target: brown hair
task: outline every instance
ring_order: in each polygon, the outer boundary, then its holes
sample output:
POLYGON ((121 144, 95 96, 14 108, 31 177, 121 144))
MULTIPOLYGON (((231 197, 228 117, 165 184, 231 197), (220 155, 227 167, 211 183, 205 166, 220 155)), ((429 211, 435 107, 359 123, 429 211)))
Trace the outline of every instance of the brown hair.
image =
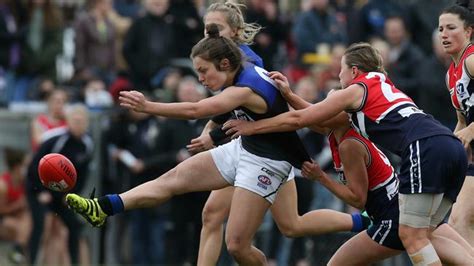
POLYGON ((195 45, 192 49, 191 55, 191 59, 192 59, 198 56, 204 60, 212 62, 216 67, 221 72, 220 65, 221 60, 228 58, 230 66, 230 70, 233 71, 237 69, 241 66, 243 58, 242 57, 241 51, 233 41, 227 38, 220 36, 218 26, 215 24, 209 24, 206 28, 207 35, 209 36, 204 38, 195 45))
POLYGON ((26 154, 24 151, 12 148, 7 147, 4 149, 4 153, 6 165, 9 171, 10 170, 14 168, 14 167, 19 165, 22 164, 25 158, 26 154))
POLYGON ((385 70, 383 66, 383 61, 381 56, 379 52, 368 43, 360 42, 362 43, 356 43, 349 46, 346 50, 344 54, 345 58, 345 63, 350 67, 354 66, 358 67, 361 71, 366 72, 380 72, 386 74, 385 70))
POLYGON ((237 44, 252 44, 255 36, 261 29, 262 27, 255 23, 245 23, 243 14, 240 8, 245 8, 245 5, 229 1, 224 2, 220 2, 212 4, 207 8, 206 14, 210 12, 220 12, 225 14, 227 19, 226 20, 229 25, 232 29, 237 29, 238 32, 234 40, 237 44))
MULTIPOLYGON (((466 0, 458 0, 455 5, 450 6, 446 8, 442 11, 440 15, 445 14, 454 14, 459 16, 460 20, 464 22, 464 27, 467 28, 471 27, 474 31, 474 13, 473 15, 474 7, 474 1, 466 0)), ((471 35, 471 40, 474 36, 472 35, 471 35)))

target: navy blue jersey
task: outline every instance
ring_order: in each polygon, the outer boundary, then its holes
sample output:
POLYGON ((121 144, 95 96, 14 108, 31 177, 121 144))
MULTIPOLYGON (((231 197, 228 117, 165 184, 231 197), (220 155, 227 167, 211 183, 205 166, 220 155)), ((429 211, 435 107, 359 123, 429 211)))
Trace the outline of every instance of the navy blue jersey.
POLYGON ((350 114, 353 127, 363 136, 375 143, 400 156, 410 143, 423 138, 439 135, 446 135, 453 136, 452 132, 446 127, 442 125, 430 115, 426 114, 416 106, 414 102, 407 96, 396 88, 393 84, 384 74, 377 72, 369 72, 358 77, 351 83, 363 86, 365 91, 364 98, 360 107, 356 110, 346 110, 350 114))
MULTIPOLYGON (((274 82, 267 76, 267 72, 262 68, 252 64, 247 63, 236 76, 234 83, 235 87, 247 87, 263 98, 267 105, 267 111, 262 114, 255 113, 244 107, 240 107, 234 110, 234 116, 238 119, 253 121, 272 117, 285 112, 289 111, 287 103, 281 95, 274 82)), ((290 163, 297 168, 301 168, 303 161, 309 161, 310 158, 296 132, 280 132, 276 133, 260 134, 249 136, 243 136, 242 141, 243 147, 249 152, 259 156, 269 158, 275 160, 283 160, 290 163)))

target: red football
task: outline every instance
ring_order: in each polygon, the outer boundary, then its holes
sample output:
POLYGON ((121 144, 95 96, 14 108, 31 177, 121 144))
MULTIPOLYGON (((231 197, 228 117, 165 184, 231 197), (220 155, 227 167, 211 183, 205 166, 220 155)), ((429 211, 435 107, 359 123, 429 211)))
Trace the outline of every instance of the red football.
POLYGON ((41 183, 47 188, 53 190, 53 191, 66 192, 72 189, 75 185, 77 176, 76 171, 74 166, 68 158, 63 155, 56 153, 50 153, 41 158, 38 167, 38 171, 41 183))

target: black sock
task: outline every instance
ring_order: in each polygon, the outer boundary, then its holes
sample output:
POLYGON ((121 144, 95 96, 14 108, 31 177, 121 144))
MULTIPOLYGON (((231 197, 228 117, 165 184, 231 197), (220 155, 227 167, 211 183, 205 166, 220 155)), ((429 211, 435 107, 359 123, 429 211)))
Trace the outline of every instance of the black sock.
POLYGON ((109 198, 110 197, 104 196, 98 198, 98 202, 101 208, 106 214, 110 216, 114 214, 113 211, 112 204, 109 198))
POLYGON ((362 220, 362 225, 364 229, 368 229, 368 228, 371 224, 372 223, 370 218, 368 216, 362 215, 361 214, 362 220))

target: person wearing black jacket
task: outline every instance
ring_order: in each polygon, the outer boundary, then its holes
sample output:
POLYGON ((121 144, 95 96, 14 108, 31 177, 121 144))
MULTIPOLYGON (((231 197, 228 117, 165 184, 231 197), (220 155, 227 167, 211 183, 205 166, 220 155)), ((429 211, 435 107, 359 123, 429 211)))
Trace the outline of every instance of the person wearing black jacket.
POLYGON ((66 206, 63 199, 64 193, 47 190, 40 182, 38 174, 38 166, 39 162, 44 155, 51 153, 59 153, 67 157, 72 162, 76 169, 77 175, 77 179, 76 186, 70 191, 75 192, 81 191, 87 180, 89 164, 92 158, 93 150, 93 143, 91 137, 86 133, 89 123, 88 112, 85 106, 78 104, 70 107, 67 111, 66 117, 67 123, 67 128, 54 129, 46 140, 42 142, 37 152, 34 156, 28 168, 26 186, 29 204, 32 211, 33 225, 29 243, 31 262, 34 264, 36 256, 38 252, 40 241, 42 236, 46 213, 51 211, 57 214, 68 228, 69 234, 68 245, 72 264, 78 264, 79 260, 78 252, 81 223, 73 213, 66 206))

